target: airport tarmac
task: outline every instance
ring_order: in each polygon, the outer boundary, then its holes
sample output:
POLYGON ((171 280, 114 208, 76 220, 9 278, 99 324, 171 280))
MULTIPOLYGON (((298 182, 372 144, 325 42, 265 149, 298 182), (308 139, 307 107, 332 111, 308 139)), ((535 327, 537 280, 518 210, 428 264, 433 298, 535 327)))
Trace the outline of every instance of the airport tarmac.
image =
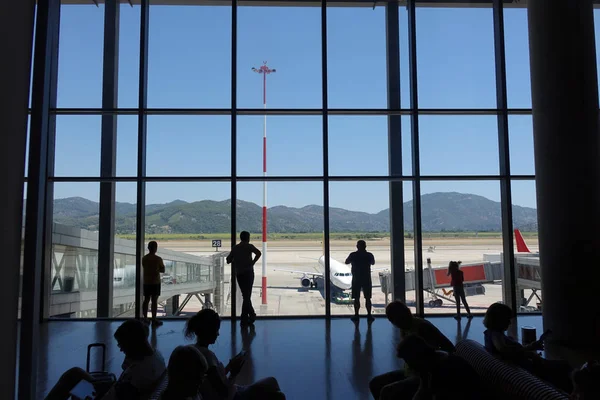
MULTIPOLYGON (((325 303, 322 279, 318 281, 319 287, 315 289, 302 288, 300 282, 302 274, 273 270, 278 269, 312 272, 316 272, 317 260, 323 253, 320 241, 273 241, 268 243, 267 258, 267 304, 261 304, 261 287, 262 263, 260 259, 255 268, 256 276, 252 298, 257 314, 267 316, 290 315, 325 315, 325 303)), ((423 257, 424 263, 429 257, 434 267, 446 266, 450 260, 459 260, 465 263, 484 261, 484 254, 499 254, 502 249, 501 239, 445 239, 423 240, 423 257)), ((467 300, 473 312, 478 313, 484 312, 490 304, 502 300, 502 283, 485 284, 485 295, 468 296, 467 300)), ((210 241, 168 241, 160 244, 164 248, 200 256, 215 253, 210 241)), ((374 254, 376 261, 374 268, 389 268, 391 263, 390 244, 388 239, 368 241, 368 250, 374 254)), ((373 286, 373 313, 384 313, 386 300, 380 286, 379 271, 373 271, 372 276, 373 286)), ((355 241, 331 241, 331 257, 343 263, 349 253, 355 250, 355 241)), ((426 305, 425 313, 456 313, 455 303, 444 300, 443 307, 430 307, 426 305)), ((330 311, 335 315, 353 315, 353 304, 336 304, 332 302, 330 311)), ((414 269, 414 249, 412 240, 405 242, 405 264, 407 269, 414 269)), ((196 299, 192 299, 185 308, 183 314, 197 312, 203 305, 196 299)), ((229 297, 226 302, 225 310, 219 311, 223 315, 231 315, 231 302, 229 297)), ((225 281, 225 291, 230 293, 229 272, 226 266, 225 281)), ((407 304, 415 301, 414 291, 410 291, 406 293, 407 304)), ((537 241, 528 241, 531 251, 537 251, 537 241)), ((361 299, 361 314, 365 314, 364 299, 361 299)), ((238 291, 238 305, 237 310, 241 309, 241 296, 238 291)), ((425 304, 433 297, 426 293, 425 304)), ((261 250, 261 242, 253 242, 261 250)), ((227 251, 222 248, 218 251, 227 251)))

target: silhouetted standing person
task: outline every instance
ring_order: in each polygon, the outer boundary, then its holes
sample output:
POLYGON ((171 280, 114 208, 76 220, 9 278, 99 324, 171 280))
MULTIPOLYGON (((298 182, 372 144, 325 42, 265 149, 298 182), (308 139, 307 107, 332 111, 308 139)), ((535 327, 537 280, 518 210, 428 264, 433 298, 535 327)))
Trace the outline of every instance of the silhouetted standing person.
POLYGON ((243 299, 241 315, 241 326, 245 327, 253 324, 256 318, 256 314, 253 308, 251 300, 252 289, 254 280, 254 264, 258 261, 262 254, 255 246, 250 243, 250 233, 244 230, 240 235, 241 242, 235 245, 226 259, 228 264, 233 262, 233 266, 243 299), (256 256, 253 259, 253 254, 256 256))
POLYGON ((144 296, 142 312, 144 320, 147 320, 147 315, 149 302, 151 301, 152 325, 155 326, 161 326, 162 322, 156 319, 158 304, 158 299, 161 293, 161 282, 160 273, 165 273, 165 267, 162 258, 156 255, 158 245, 156 241, 150 241, 148 244, 149 253, 142 258, 143 276, 143 292, 144 296))
POLYGON ((461 318, 460 309, 460 303, 462 299, 464 305, 467 312, 467 318, 472 318, 468 304, 466 300, 466 296, 464 288, 464 274, 459 268, 461 261, 449 261, 448 273, 451 277, 451 283, 456 303, 457 310, 457 314, 455 317, 457 320, 461 318))
POLYGON ((373 254, 366 251, 366 242, 360 239, 357 243, 357 251, 350 253, 345 262, 345 264, 352 264, 352 297, 354 301, 354 306, 355 314, 352 318, 353 321, 357 321, 359 317, 360 301, 360 293, 362 289, 368 314, 368 320, 371 321, 374 319, 371 314, 371 310, 372 306, 371 301, 372 291, 371 270, 371 266, 375 264, 375 260, 373 254))

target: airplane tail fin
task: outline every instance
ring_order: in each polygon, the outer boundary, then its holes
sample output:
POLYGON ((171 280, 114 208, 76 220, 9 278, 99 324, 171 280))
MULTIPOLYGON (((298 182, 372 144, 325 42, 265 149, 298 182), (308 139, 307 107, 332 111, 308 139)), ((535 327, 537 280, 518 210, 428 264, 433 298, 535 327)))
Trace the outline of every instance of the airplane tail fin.
POLYGON ((521 232, 517 229, 514 230, 516 245, 517 243, 517 252, 527 253, 531 252, 526 244, 521 232))

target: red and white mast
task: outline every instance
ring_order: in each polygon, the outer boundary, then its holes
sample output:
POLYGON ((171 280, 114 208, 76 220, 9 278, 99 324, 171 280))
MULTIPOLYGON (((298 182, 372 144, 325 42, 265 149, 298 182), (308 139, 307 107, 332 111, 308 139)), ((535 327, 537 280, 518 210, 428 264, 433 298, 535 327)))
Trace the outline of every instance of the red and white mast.
MULTIPOLYGON (((263 198, 262 221, 262 304, 267 304, 267 253, 267 184, 266 180, 263 180, 263 198)), ((263 106, 265 110, 267 109, 266 93, 266 76, 277 71, 274 69, 269 69, 266 60, 260 68, 252 68, 253 71, 263 75, 263 106)), ((265 112, 264 116, 263 131, 263 177, 267 177, 267 116, 265 112)))

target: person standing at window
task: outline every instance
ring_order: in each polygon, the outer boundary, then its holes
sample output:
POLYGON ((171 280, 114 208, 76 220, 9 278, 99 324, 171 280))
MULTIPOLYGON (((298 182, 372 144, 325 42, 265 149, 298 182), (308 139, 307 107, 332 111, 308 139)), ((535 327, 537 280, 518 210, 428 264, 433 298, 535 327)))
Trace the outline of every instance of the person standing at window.
POLYGON ((352 318, 353 321, 358 321, 359 317, 360 301, 360 293, 362 289, 369 320, 370 322, 374 320, 371 314, 372 303, 371 302, 372 291, 371 266, 375 264, 375 260, 373 254, 366 251, 366 242, 360 239, 357 243, 357 251, 350 253, 345 262, 352 265, 352 297, 354 301, 354 306, 355 314, 352 318))
POLYGON ((148 244, 149 253, 142 258, 143 276, 143 293, 144 297, 142 310, 144 320, 147 321, 148 306, 151 300, 152 326, 161 326, 163 323, 155 318, 157 317, 158 299, 161 293, 161 282, 160 273, 165 273, 165 267, 162 258, 156 255, 158 245, 156 241, 150 241, 148 244))
POLYGON ((250 243, 250 234, 246 231, 242 231, 240 235, 240 243, 234 246, 226 259, 227 264, 233 263, 233 267, 242 296, 243 301, 240 319, 242 328, 254 324, 256 318, 256 314, 251 301, 252 290, 254 279, 254 265, 260 258, 262 254, 255 246, 250 243), (253 259, 253 253, 255 256, 253 259))
POLYGON ((467 312, 467 318, 472 318, 469 306, 466 300, 466 296, 464 288, 464 274, 459 268, 461 261, 449 261, 448 273, 451 277, 451 286, 453 287, 453 291, 456 303, 457 310, 457 314, 455 317, 457 320, 461 318, 460 303, 462 299, 464 305, 467 312))

